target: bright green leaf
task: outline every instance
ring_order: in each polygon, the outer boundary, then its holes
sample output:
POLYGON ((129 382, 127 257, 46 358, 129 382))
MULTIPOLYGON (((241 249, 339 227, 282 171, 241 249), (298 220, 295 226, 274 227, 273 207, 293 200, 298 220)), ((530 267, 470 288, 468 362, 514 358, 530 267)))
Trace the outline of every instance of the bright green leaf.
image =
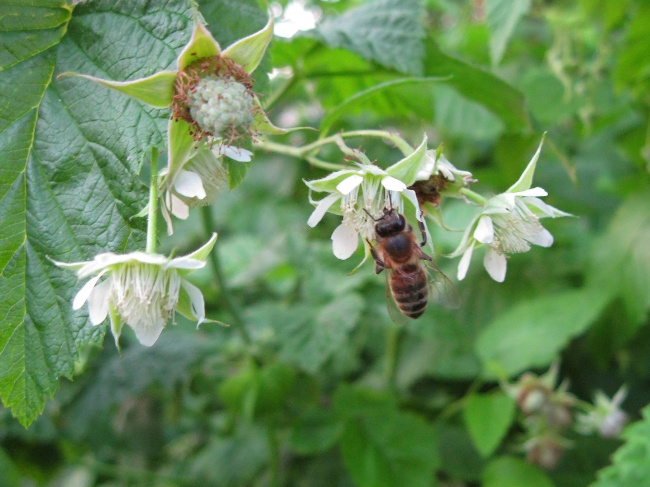
POLYGON ((499 445, 514 419, 515 407, 515 402, 512 398, 501 391, 488 394, 472 394, 466 400, 463 411, 465 423, 473 441, 482 456, 487 457, 492 454, 499 445))
POLYGON ((399 411, 391 400, 378 395, 350 388, 342 388, 337 395, 335 402, 336 412, 346 420, 341 441, 341 449, 344 461, 356 483, 361 487, 389 487, 393 486, 426 487, 431 485, 433 473, 439 462, 436 449, 437 445, 436 436, 432 427, 421 418, 413 414, 399 411))
POLYGON ((490 54, 492 62, 495 65, 499 63, 505 51, 508 42, 520 18, 528 12, 530 8, 530 0, 487 0, 487 7, 486 18, 488 26, 490 30, 490 54))
POLYGON ((340 47, 355 53, 366 59, 407 74, 421 75, 424 52, 422 43, 424 36, 424 29, 421 21, 422 13, 422 3, 418 0, 378 0, 349 10, 337 18, 325 20, 314 30, 306 34, 320 39, 332 48, 340 47))
POLYGON ((12 461, 10 456, 0 447, 0 472, 2 472, 0 479, 0 487, 21 487, 22 483, 20 472, 16 466, 12 461))
POLYGON ((484 373, 491 378, 495 372, 511 376, 531 368, 548 366, 570 339, 584 332, 595 320, 608 302, 607 293, 597 288, 585 288, 537 298, 520 302, 497 317, 486 327, 477 340, 476 349, 484 364, 484 373))
POLYGON ((598 480, 590 487, 637 487, 645 484, 650 477, 650 406, 646 406, 642 412, 643 418, 625 428, 621 435, 627 442, 614 453, 612 465, 605 468, 598 473, 598 480))
POLYGON ((488 464, 483 474, 483 487, 553 487, 553 482, 542 470, 520 458, 504 456, 496 459, 488 464))
POLYGON ((645 323, 650 302, 650 245, 650 194, 646 191, 627 198, 616 211, 606 232, 594 242, 588 273, 588 284, 605 289, 612 295, 621 297, 630 318, 635 324, 645 323))

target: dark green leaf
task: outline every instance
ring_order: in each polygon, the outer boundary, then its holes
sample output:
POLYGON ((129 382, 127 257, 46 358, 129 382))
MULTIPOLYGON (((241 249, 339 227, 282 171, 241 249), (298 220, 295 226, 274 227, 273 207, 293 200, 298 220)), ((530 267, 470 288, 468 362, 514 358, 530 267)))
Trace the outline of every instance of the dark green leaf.
POLYGON ((483 475, 483 487, 520 487, 525 485, 527 487, 553 487, 553 483, 547 475, 537 467, 519 458, 506 456, 495 459, 488 464, 483 475))
POLYGON ((154 144, 162 148, 167 112, 148 108, 83 79, 53 79, 61 71, 75 71, 119 80, 146 76, 173 65, 177 53, 189 36, 190 16, 187 4, 179 0, 153 6, 144 1, 117 4, 99 2, 77 6, 69 23, 69 9, 58 2, 30 2, 26 7, 5 6, 3 19, 20 16, 21 22, 10 22, 12 30, 0 30, 0 46, 6 46, 22 38, 27 41, 2 60, 4 70, 0 70, 0 148, 6 160, 0 179, 1 234, 0 241, 0 293, 3 297, 0 307, 0 396, 22 423, 29 424, 43 408, 45 395, 53 395, 59 375, 71 376, 79 345, 101 340, 104 328, 90 328, 84 311, 72 312, 69 305, 78 285, 74 274, 55 268, 46 256, 62 261, 80 261, 102 251, 124 251, 143 241, 142 222, 130 218, 145 205, 146 193, 137 177, 143 149, 154 144))
POLYGON ((378 0, 349 10, 337 18, 324 20, 316 29, 306 34, 320 39, 329 46, 344 48, 361 56, 365 59, 408 74, 422 75, 422 61, 424 54, 422 43, 425 31, 421 22, 422 8, 420 0, 378 0))
POLYGON ((463 411, 465 423, 475 445, 482 456, 487 457, 492 454, 499 445, 514 419, 515 407, 515 402, 512 398, 500 391, 488 394, 472 394, 466 400, 463 411))
POLYGON ((521 92, 496 76, 484 70, 480 69, 442 52, 433 39, 427 38, 425 42, 425 65, 424 76, 453 76, 448 83, 464 96, 479 103, 498 116, 505 124, 507 128, 515 130, 524 130, 532 128, 525 100, 521 92))
POLYGON ((223 159, 224 165, 228 172, 228 185, 230 190, 236 188, 244 179, 248 170, 251 167, 252 163, 247 163, 235 161, 225 157, 223 159))
POLYGON ((596 288, 586 288, 581 290, 569 291, 559 294, 541 297, 519 303, 499 316, 486 327, 477 340, 477 351, 484 364, 486 375, 490 377, 503 375, 512 376, 530 368, 548 366, 569 340, 585 331, 595 320, 608 302, 606 291, 596 288))
POLYGON ((636 324, 644 324, 650 303, 650 245, 650 193, 644 192, 629 197, 616 211, 605 234, 594 242, 588 278, 590 285, 604 289, 612 296, 621 296, 630 319, 636 324))

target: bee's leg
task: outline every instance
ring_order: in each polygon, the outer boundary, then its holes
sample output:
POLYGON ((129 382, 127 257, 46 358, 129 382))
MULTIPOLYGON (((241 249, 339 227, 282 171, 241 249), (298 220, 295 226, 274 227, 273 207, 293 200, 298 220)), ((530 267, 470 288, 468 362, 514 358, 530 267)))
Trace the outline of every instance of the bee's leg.
POLYGON ((369 240, 365 239, 369 246, 372 256, 375 262, 375 273, 378 274, 382 272, 385 268, 385 264, 381 259, 378 253, 374 247, 372 245, 369 240))
POLYGON ((422 242, 420 243, 420 247, 424 247, 426 245, 427 241, 426 229, 423 221, 418 220, 418 224, 421 234, 422 238, 422 242))

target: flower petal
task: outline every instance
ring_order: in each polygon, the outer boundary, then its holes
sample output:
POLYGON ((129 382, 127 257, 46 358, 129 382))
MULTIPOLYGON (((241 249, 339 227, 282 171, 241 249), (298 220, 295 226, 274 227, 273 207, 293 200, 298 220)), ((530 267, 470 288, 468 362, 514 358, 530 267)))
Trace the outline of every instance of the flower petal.
POLYGON ((400 192, 404 191, 407 187, 405 183, 391 176, 386 176, 381 180, 381 184, 383 185, 386 190, 396 191, 400 192))
POLYGON ((160 335, 165 325, 162 319, 154 323, 141 324, 136 326, 126 323, 135 331, 136 337, 141 344, 148 347, 152 346, 156 342, 160 335))
POLYGON ((179 194, 191 198, 203 199, 207 196, 200 176, 192 171, 180 170, 177 174, 173 184, 173 189, 179 194))
POLYGON ((524 197, 543 197, 548 195, 548 193, 543 188, 539 187, 534 187, 536 188, 532 188, 522 191, 511 193, 517 196, 524 197))
POLYGON ((58 77, 67 76, 72 76, 84 78, 104 86, 118 91, 126 95, 158 108, 167 108, 172 101, 173 91, 173 86, 177 76, 177 73, 173 71, 160 71, 148 77, 131 81, 119 82, 97 78, 92 76, 69 72, 62 73, 58 77))
POLYGON ((106 318, 109 312, 109 301, 111 290, 111 278, 105 280, 96 286, 89 297, 88 303, 89 317, 92 324, 96 326, 102 323, 106 318))
POLYGON ((344 195, 346 195, 353 191, 356 188, 360 186, 364 178, 358 174, 354 174, 345 179, 339 183, 336 187, 337 190, 344 195))
POLYGON ((83 306, 90 296, 95 286, 104 273, 103 272, 89 280, 79 291, 76 295, 73 301, 72 306, 72 310, 78 310, 83 306))
POLYGON ((541 231, 534 235, 534 238, 530 242, 536 245, 543 247, 551 247, 554 241, 552 234, 546 229, 543 227, 541 231))
POLYGON ((264 28, 257 32, 244 38, 240 39, 223 51, 223 56, 232 60, 243 67, 247 73, 252 73, 258 66, 273 36, 273 16, 270 15, 269 20, 264 28))
POLYGON ((336 201, 340 199, 340 195, 336 194, 330 194, 318 202, 316 207, 308 219, 307 224, 312 228, 318 224, 327 211, 336 201))
POLYGON ((205 320, 205 309, 204 298, 199 288, 185 280, 181 280, 181 285, 185 292, 186 292, 189 299, 189 306, 192 314, 192 318, 197 321, 197 327, 205 320))
POLYGON ((488 245, 484 259, 484 266, 489 275, 497 282, 503 282, 505 278, 507 266, 506 256, 489 246, 488 245))
POLYGON ((336 228, 331 237, 333 244, 333 252, 336 257, 342 260, 345 260, 352 256, 357 249, 359 240, 357 231, 343 223, 336 228))
POLYGON ((476 240, 482 243, 487 244, 491 243, 494 239, 494 229, 492 220, 489 216, 483 215, 479 220, 473 235, 476 240))
POLYGON ((252 152, 245 149, 232 146, 221 145, 218 149, 219 154, 224 155, 236 161, 241 162, 250 162, 252 159, 252 152))
POLYGON ((458 280, 463 280, 466 276, 469 266, 474 248, 476 242, 472 242, 470 246, 466 249, 460 261, 458 266, 457 277, 458 280))
MULTIPOLYGON (((171 212, 174 216, 180 219, 185 220, 189 217, 189 206, 173 194, 168 192, 167 205, 171 212)), ((168 223, 168 228, 171 224, 171 219, 168 223)))

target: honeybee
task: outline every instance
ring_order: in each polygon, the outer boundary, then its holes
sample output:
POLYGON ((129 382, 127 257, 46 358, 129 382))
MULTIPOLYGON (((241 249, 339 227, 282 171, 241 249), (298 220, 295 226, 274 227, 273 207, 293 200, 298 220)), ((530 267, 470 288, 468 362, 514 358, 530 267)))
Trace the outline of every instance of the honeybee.
MULTIPOLYGON (((429 300, 438 302, 448 307, 459 307, 459 297, 455 287, 433 262, 433 258, 421 250, 426 243, 426 236, 424 225, 419 223, 423 242, 419 243, 416 235, 412 228, 406 221, 404 216, 391 208, 384 208, 384 215, 376 220, 374 216, 377 249, 368 241, 375 264, 375 273, 378 274, 385 270, 391 271, 387 277, 387 286, 399 311, 408 318, 416 319, 424 313, 429 300)), ((396 317, 392 315, 394 322, 396 317)), ((391 307, 389 302, 389 312, 391 307)))

